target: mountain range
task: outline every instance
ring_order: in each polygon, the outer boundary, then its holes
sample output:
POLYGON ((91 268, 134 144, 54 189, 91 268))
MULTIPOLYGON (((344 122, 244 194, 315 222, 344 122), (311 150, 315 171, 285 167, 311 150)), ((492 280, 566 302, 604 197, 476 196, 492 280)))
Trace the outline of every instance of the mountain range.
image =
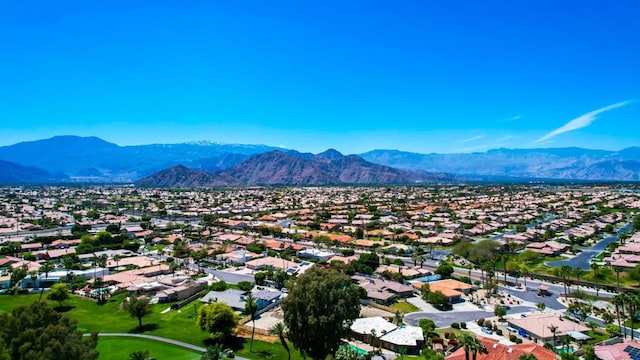
POLYGON ((137 184, 141 186, 201 187, 222 186, 253 185, 297 185, 304 186, 358 184, 398 184, 446 182, 454 182, 456 178, 448 174, 420 172, 407 170, 402 170, 369 162, 356 155, 345 156, 333 149, 328 150, 316 155, 294 152, 272 151, 253 156, 231 168, 213 173, 189 169, 181 165, 167 169, 138 181, 137 184))
POLYGON ((151 178, 159 179, 159 172, 167 175, 166 181, 152 184, 167 186, 192 186, 200 184, 220 185, 267 184, 289 184, 304 185, 439 182, 492 179, 541 179, 619 181, 640 181, 640 147, 634 147, 617 151, 595 150, 576 148, 514 149, 497 149, 479 153, 453 154, 423 154, 391 150, 375 150, 361 154, 345 156, 332 149, 320 154, 302 153, 294 150, 262 145, 224 144, 205 142, 120 146, 95 137, 58 136, 48 139, 26 142, 0 147, 0 184, 71 182, 119 183, 139 182, 151 184, 151 178))

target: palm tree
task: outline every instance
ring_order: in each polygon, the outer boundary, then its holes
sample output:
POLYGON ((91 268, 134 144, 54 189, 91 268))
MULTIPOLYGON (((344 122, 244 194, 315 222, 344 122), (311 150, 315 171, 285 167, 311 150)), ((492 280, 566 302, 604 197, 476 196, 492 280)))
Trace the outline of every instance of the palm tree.
POLYGON ((538 303, 536 305, 539 311, 544 312, 544 311, 546 308, 546 304, 542 302, 538 303))
POLYGON ((284 347, 288 354, 288 360, 290 360, 291 355, 290 353, 290 349, 287 343, 284 335, 286 329, 283 323, 279 322, 269 329, 269 333, 278 336, 283 347, 284 347))
POLYGON ((573 270, 570 265, 563 265, 560 269, 560 275, 563 281, 564 286, 565 298, 566 299, 568 295, 567 288, 569 285, 569 276, 572 274, 573 270))
POLYGON ((577 267, 573 269, 573 274, 576 278, 577 282, 577 290, 579 293, 580 287, 580 277, 584 275, 585 273, 585 272, 581 267, 577 267))
POLYGON ((250 352, 252 351, 253 341, 254 341, 255 327, 255 320, 257 309, 257 305, 256 300, 251 291, 249 291, 245 297, 245 311, 251 318, 252 324, 252 328, 250 348, 250 352))
POLYGON ((113 256, 113 260, 116 264, 116 271, 119 266, 119 262, 123 257, 122 255, 118 254, 117 254, 113 256))
MULTIPOLYGON (((621 321, 621 309, 623 312, 624 308, 624 302, 625 304, 624 294, 616 294, 612 300, 612 302, 615 306, 615 308, 618 324, 619 329, 622 330, 621 321)), ((626 339, 626 331, 623 331, 624 336, 626 339)))
POLYGON ((613 269, 615 271, 617 280, 617 291, 619 294, 620 290, 620 273, 622 270, 622 268, 618 266, 614 266, 613 269))
POLYGON ((394 322, 396 323, 399 327, 402 322, 403 318, 401 312, 399 310, 395 310, 397 311, 394 314, 394 322))
POLYGON ((475 345, 474 336, 470 335, 470 334, 465 332, 460 336, 458 340, 460 344, 464 349, 465 353, 465 360, 470 360, 469 354, 471 353, 474 346, 475 345))
POLYGON ((551 332, 553 335, 553 342, 554 348, 555 350, 556 342, 556 334, 558 330, 558 327, 554 325, 551 325, 547 327, 551 332))
POLYGON ((631 332, 631 340, 634 341, 634 327, 635 317, 637 313, 638 307, 640 304, 640 300, 638 296, 634 294, 630 293, 624 293, 623 295, 627 311, 627 315, 629 316, 631 332))
MULTIPOLYGON (((48 262, 45 262, 40 269, 40 272, 45 274, 45 282, 49 281, 48 280, 48 274, 53 270, 53 266, 48 262)), ((43 285, 42 287, 41 285, 41 290, 39 298, 39 300, 41 300, 43 295, 44 289, 43 285)))
POLYGON ((472 351, 473 355, 472 359, 475 360, 478 352, 485 352, 486 354, 486 349, 482 343, 481 340, 475 337, 473 337, 473 344, 472 351))
POLYGON ((569 346, 571 342, 571 338, 567 335, 560 337, 560 343, 562 346, 565 353, 568 351, 569 346))

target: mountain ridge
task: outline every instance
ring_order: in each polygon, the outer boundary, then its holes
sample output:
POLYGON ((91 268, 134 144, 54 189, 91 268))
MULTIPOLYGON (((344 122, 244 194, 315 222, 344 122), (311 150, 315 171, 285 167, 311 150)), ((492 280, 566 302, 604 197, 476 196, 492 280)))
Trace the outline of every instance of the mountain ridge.
POLYGON ((307 159, 282 151, 277 150, 253 156, 231 168, 214 173, 210 173, 189 169, 183 166, 167 169, 140 180, 136 184, 141 186, 200 187, 246 185, 288 185, 311 186, 357 184, 402 184, 444 181, 454 181, 455 177, 443 174, 432 174, 420 173, 397 169, 368 162, 356 155, 343 156, 336 151, 325 152, 307 159))
MULTIPOLYGON (((120 146, 97 137, 84 137, 65 135, 42 140, 28 141, 0 147, 0 159, 25 167, 40 169, 68 181, 107 183, 111 182, 130 183, 180 164, 190 169, 214 173, 230 169, 256 155, 272 151, 279 151, 306 161, 329 161, 346 157, 334 148, 317 154, 265 145, 224 144, 204 141, 187 143, 120 146)), ((640 162, 640 147, 630 147, 615 151, 568 147, 563 148, 508 149, 504 148, 493 149, 483 152, 442 154, 436 153, 420 153, 389 149, 376 149, 357 155, 369 162, 394 168, 417 172, 458 174, 466 177, 577 180, 614 181, 638 181, 640 174, 636 162, 640 162)), ((33 181, 39 182, 41 177, 35 176, 33 181)), ((365 180, 364 175, 360 174, 360 179, 365 180)))

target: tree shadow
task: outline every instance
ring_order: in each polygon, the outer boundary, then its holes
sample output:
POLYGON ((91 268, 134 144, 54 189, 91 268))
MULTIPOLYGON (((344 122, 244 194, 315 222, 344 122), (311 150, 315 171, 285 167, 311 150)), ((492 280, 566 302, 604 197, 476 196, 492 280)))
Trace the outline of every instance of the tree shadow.
POLYGON ((64 305, 62 306, 58 306, 54 307, 54 309, 56 312, 63 313, 67 312, 75 308, 75 306, 68 305, 64 305))
POLYGON ((144 324, 140 327, 137 326, 133 328, 128 331, 130 333, 141 333, 155 330, 159 328, 158 324, 154 323, 147 323, 149 324, 144 324))
POLYGON ((241 337, 230 336, 221 342, 220 339, 207 338, 204 341, 205 346, 209 347, 217 344, 221 344, 225 348, 229 348, 235 352, 240 350, 243 348, 244 344, 247 340, 241 337))

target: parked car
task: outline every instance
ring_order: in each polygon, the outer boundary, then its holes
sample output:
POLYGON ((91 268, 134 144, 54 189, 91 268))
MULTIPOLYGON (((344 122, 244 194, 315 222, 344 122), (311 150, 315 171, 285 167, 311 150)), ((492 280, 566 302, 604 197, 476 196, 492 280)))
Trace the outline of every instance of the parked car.
POLYGON ((486 333, 489 334, 493 334, 493 330, 487 327, 482 327, 481 330, 486 333))

